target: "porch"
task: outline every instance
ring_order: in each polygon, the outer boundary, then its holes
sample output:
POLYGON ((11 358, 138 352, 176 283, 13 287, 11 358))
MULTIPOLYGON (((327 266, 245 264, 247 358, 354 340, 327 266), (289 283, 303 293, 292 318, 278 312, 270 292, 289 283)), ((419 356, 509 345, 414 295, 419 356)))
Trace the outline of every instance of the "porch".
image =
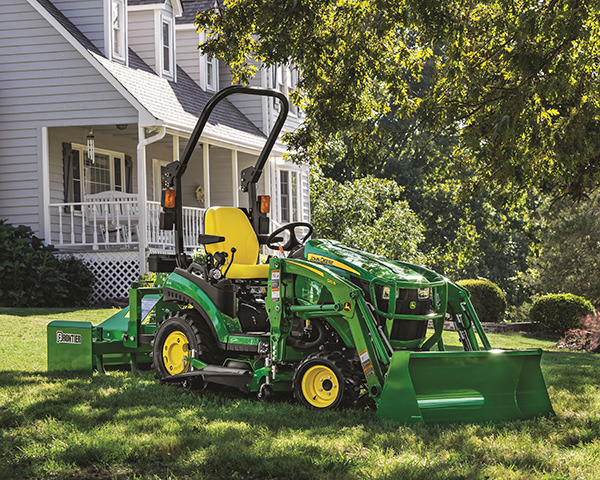
MULTIPOLYGON (((146 221, 145 236, 140 235, 139 208, 138 195, 118 192, 103 192, 102 194, 88 195, 85 202, 55 203, 49 205, 49 212, 51 219, 51 231, 48 241, 62 252, 69 253, 112 251, 140 251, 140 237, 147 239, 141 249, 152 252, 174 252, 175 245, 174 232, 159 229, 159 216, 161 209, 160 202, 146 201, 145 214, 146 221)), ((203 231, 204 208, 192 207, 183 207, 184 237, 184 247, 189 253, 201 247, 197 238, 203 231)))

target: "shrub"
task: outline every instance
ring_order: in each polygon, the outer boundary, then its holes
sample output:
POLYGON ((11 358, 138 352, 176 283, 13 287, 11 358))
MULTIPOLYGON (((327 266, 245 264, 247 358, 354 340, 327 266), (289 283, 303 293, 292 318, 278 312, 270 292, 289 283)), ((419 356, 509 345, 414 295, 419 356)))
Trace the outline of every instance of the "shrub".
POLYGON ((596 353, 600 353, 600 312, 595 315, 589 315, 580 320, 580 327, 567 331, 563 337, 558 341, 557 348, 565 348, 570 350, 581 351, 581 350, 596 353))
POLYGON ((595 310, 591 303, 582 297, 577 296, 569 293, 570 294, 550 294, 544 295, 535 301, 530 310, 530 321, 540 323, 547 332, 561 335, 569 330, 577 328, 581 319, 586 316, 595 314, 595 310))
POLYGON ((62 261, 55 256, 56 250, 52 245, 44 245, 43 240, 34 235, 30 227, 21 225, 16 227, 0 219, 0 305, 13 307, 36 306, 69 306, 83 303, 89 294, 93 280, 93 276, 82 261, 68 257, 62 261))
POLYGON ((191 255, 192 261, 198 264, 203 266, 207 266, 206 259, 206 252, 203 246, 202 248, 196 249, 191 255))
POLYGON ((64 274, 65 278, 67 295, 61 303, 61 306, 78 306, 85 305, 93 291, 93 287, 96 281, 95 275, 86 265, 83 260, 72 255, 67 255, 59 259, 58 270, 64 274))
POLYGON ((476 312, 481 322, 492 322, 496 323, 502 321, 504 317, 507 305, 505 295, 498 285, 488 280, 478 279, 460 280, 458 284, 469 290, 471 297, 471 301, 476 312))

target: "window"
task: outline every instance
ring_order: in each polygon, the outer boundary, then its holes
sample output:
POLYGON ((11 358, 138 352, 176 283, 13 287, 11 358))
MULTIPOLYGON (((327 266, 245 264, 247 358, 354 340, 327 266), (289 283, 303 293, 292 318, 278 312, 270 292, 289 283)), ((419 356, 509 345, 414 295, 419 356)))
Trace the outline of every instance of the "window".
POLYGON ((294 171, 282 170, 280 173, 280 214, 282 223, 299 221, 299 216, 298 201, 299 197, 298 178, 298 172, 294 171))
POLYGON ((173 77, 174 75, 174 50, 173 21, 171 18, 163 17, 162 22, 161 39, 162 49, 161 47, 162 65, 162 72, 164 76, 173 77))
POLYGON ((117 60, 124 61, 126 57, 125 34, 125 17, 124 0, 113 0, 112 5, 112 57, 117 60))
MULTIPOLYGON (((275 88, 286 95, 295 90, 297 86, 299 75, 296 67, 283 65, 272 66, 272 82, 273 88, 275 88)), ((299 114, 299 109, 294 104, 290 102, 290 113, 297 115, 299 114)), ((278 107, 278 102, 274 102, 277 109, 278 107)))
MULTIPOLYGON (((205 54, 199 54, 200 70, 200 74, 199 81, 200 85, 204 90, 215 91, 219 90, 219 67, 217 58, 209 56, 205 54)), ((205 32, 201 31, 199 34, 199 42, 202 43, 206 41, 207 37, 205 32)))
POLYGON ((110 190, 124 192, 131 192, 131 158, 121 153, 104 150, 96 148, 93 162, 87 158, 84 145, 72 144, 71 148, 73 153, 72 172, 73 202, 85 201, 85 195, 99 193, 110 190))
POLYGON ((217 77, 218 79, 218 60, 215 58, 210 58, 206 57, 206 85, 208 90, 216 91, 218 88, 217 77))

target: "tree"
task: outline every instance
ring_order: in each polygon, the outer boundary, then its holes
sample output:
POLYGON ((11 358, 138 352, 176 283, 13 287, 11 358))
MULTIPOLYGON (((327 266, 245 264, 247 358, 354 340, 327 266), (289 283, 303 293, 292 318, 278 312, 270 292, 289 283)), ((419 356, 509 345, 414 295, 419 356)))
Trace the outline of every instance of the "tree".
POLYGON ((600 194, 596 193, 589 199, 575 203, 565 200, 550 205, 546 205, 542 212, 542 226, 537 254, 531 263, 535 273, 530 277, 530 282, 535 291, 542 294, 553 293, 571 293, 586 298, 596 306, 600 306, 600 282, 598 282, 598 273, 600 269, 600 194))
POLYGON ((598 86, 600 59, 600 0, 491 0, 487 1, 387 0, 362 0, 327 2, 308 0, 229 0, 224 7, 199 14, 198 26, 208 29, 208 40, 201 45, 203 52, 222 57, 233 69, 235 81, 246 81, 255 72, 254 59, 269 64, 293 62, 303 74, 293 99, 307 113, 303 126, 289 138, 297 157, 321 162, 329 157, 332 140, 348 164, 364 172, 384 161, 380 149, 398 141, 390 117, 401 121, 415 115, 413 130, 453 125, 458 129, 460 157, 474 164, 473 184, 481 185, 485 182, 507 183, 538 188, 546 192, 578 198, 600 185, 600 97, 598 86), (429 89, 418 94, 410 88, 428 66, 433 67, 434 79, 429 89))
POLYGON ((421 263, 425 261, 425 256, 417 249, 423 238, 423 226, 406 201, 401 199, 402 189, 394 181, 369 176, 342 183, 322 175, 319 167, 311 170, 312 223, 318 236, 339 241, 352 247, 389 258, 408 262, 421 263))

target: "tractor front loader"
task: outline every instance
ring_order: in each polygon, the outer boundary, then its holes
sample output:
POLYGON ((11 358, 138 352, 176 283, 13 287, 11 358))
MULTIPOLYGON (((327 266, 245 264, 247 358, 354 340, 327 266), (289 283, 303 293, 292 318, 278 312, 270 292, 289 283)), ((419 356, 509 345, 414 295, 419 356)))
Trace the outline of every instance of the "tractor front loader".
POLYGON ((129 366, 135 370, 151 365, 160 382, 198 390, 211 383, 227 386, 265 399, 275 392, 292 392, 298 403, 318 411, 355 406, 361 397, 371 397, 379 417, 402 422, 474 422, 525 419, 553 413, 540 367, 541 350, 492 350, 470 301, 468 290, 423 267, 368 254, 331 240, 309 239, 313 226, 302 221, 288 224, 270 233, 265 199, 256 196, 256 183, 288 113, 287 98, 278 91, 232 86, 217 93, 207 104, 180 160, 168 166, 162 201, 161 229, 175 229, 175 255, 151 257, 152 271, 162 272, 154 286, 132 285, 129 307, 97 326, 81 322, 52 322, 48 327, 48 370, 102 371, 114 366, 129 366), (181 178, 210 113, 221 100, 234 93, 270 96, 280 101, 280 114, 255 165, 242 172, 241 189, 248 193, 250 208, 216 207, 207 208, 201 241, 207 253, 206 265, 193 263, 183 249, 181 178), (446 351, 442 337, 445 321, 452 320, 464 350, 446 351), (261 244, 278 253, 265 264, 257 264, 261 244))

